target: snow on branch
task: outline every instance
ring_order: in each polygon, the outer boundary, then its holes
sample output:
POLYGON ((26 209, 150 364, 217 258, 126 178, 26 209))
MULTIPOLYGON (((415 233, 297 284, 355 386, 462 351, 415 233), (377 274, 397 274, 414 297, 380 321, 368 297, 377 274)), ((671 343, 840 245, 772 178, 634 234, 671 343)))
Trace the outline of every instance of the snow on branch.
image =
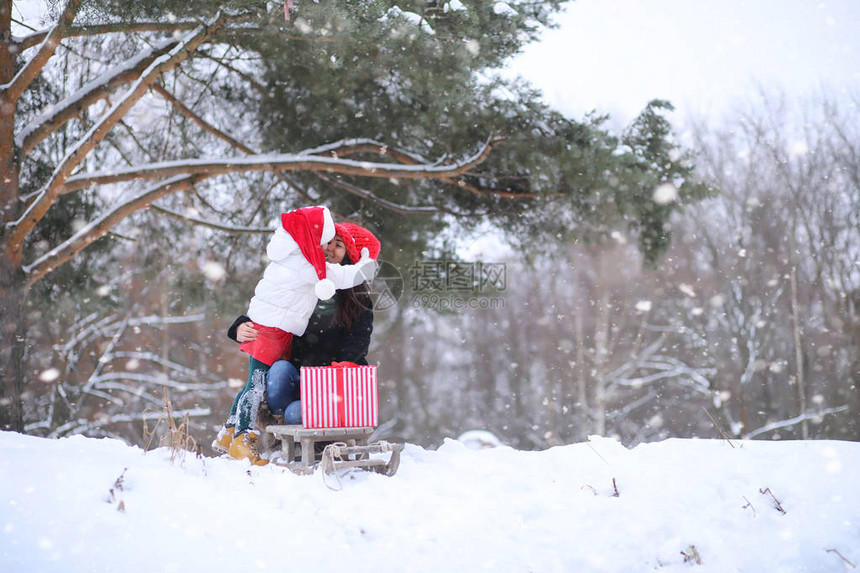
POLYGON ((99 375, 92 379, 94 388, 100 390, 119 390, 155 403, 161 403, 145 393, 143 388, 147 385, 159 387, 165 387, 185 392, 194 391, 198 394, 217 392, 220 388, 208 383, 189 383, 168 379, 159 374, 155 375, 130 372, 112 372, 99 375), (135 382, 141 384, 140 386, 131 385, 130 382, 135 382))
MULTIPOLYGON (((337 158, 362 153, 370 153, 390 157, 400 163, 408 165, 430 165, 432 163, 419 155, 392 148, 385 144, 371 139, 349 139, 325 145, 305 151, 305 153, 319 155, 326 155, 337 158)), ((469 183, 461 177, 437 177, 441 180, 476 195, 491 195, 500 197, 522 199, 538 197, 537 194, 518 191, 507 191, 496 189, 484 189, 469 183)), ((505 141, 505 137, 495 137, 490 139, 490 143, 494 146, 505 141)), ((441 165, 443 160, 439 160, 431 165, 441 165)))
POLYGON ((834 414, 845 411, 850 408, 846 405, 837 407, 824 409, 817 411, 812 411, 803 413, 793 418, 774 422, 761 427, 746 433, 743 436, 744 439, 751 439, 768 432, 797 425, 805 421, 819 419, 825 415, 834 414))
MULTIPOLYGON (((71 338, 61 347, 57 347, 57 351, 67 355, 74 346, 86 342, 86 338, 95 334, 100 334, 116 326, 120 320, 114 315, 109 316, 100 321, 95 321, 96 313, 92 313, 76 324, 71 330, 78 331, 77 335, 71 338)), ((170 316, 152 315, 121 319, 122 323, 130 327, 141 326, 158 326, 166 324, 185 324, 200 321, 206 317, 203 313, 180 316, 170 316)))
POLYGON ((674 357, 658 355, 654 355, 650 359, 638 361, 630 365, 626 365, 617 371, 610 374, 607 379, 618 386, 639 387, 669 378, 676 379, 683 384, 687 385, 700 392, 706 394, 710 394, 710 382, 704 374, 713 374, 715 370, 691 367, 674 357), (641 369, 654 371, 650 374, 638 376, 629 376, 630 372, 641 369))
POLYGON ((79 116, 87 108, 122 86, 136 80, 156 58, 164 54, 179 42, 174 39, 168 39, 157 43, 139 54, 108 70, 49 108, 33 120, 16 138, 16 144, 20 147, 22 155, 27 156, 33 148, 50 135, 58 130, 69 121, 79 116))
POLYGON ((405 164, 430 164, 431 162, 422 156, 397 149, 375 140, 367 138, 355 138, 338 141, 309 149, 303 153, 310 155, 326 155, 337 158, 363 153, 371 153, 382 156, 388 156, 398 162, 405 164))
MULTIPOLYGON (((86 316, 79 324, 80 330, 72 339, 57 350, 64 354, 74 370, 77 361, 78 348, 96 342, 97 337, 108 337, 108 342, 98 344, 100 354, 93 370, 77 392, 78 396, 97 398, 126 412, 138 401, 160 404, 145 388, 151 386, 169 387, 182 392, 206 393, 216 391, 224 386, 200 381, 200 374, 193 369, 150 352, 125 350, 117 350, 117 346, 125 339, 128 331, 142 325, 160 326, 158 325, 195 322, 204 319, 203 313, 181 316, 167 316, 155 315, 133 316, 136 306, 125 316, 109 315, 100 320, 94 320, 93 315, 86 316), (132 362, 148 361, 161 368, 158 373, 136 372, 136 367, 128 365, 132 362), (123 371, 105 372, 105 368, 126 359, 126 367, 123 371)), ((85 400, 79 399, 72 401, 67 396, 61 384, 57 389, 74 417, 85 407, 85 400)), ((52 416, 49 411, 47 418, 31 427, 50 430, 52 416)), ((60 435, 70 432, 67 425, 52 431, 60 435)), ((104 423, 101 415, 98 423, 104 423)))
POLYGON ((92 172, 69 177, 64 186, 64 192, 68 193, 92 186, 136 180, 192 174, 208 177, 232 173, 294 171, 317 171, 378 178, 419 179, 442 179, 464 174, 487 159, 494 143, 488 140, 475 154, 460 161, 439 165, 415 165, 361 161, 311 155, 304 152, 297 154, 269 154, 232 158, 207 158, 158 162, 109 171, 92 172))
POLYGON ((53 55, 74 19, 82 0, 68 0, 65 8, 59 19, 58 24, 46 34, 36 53, 18 72, 9 84, 0 86, 0 91, 6 103, 10 103, 16 101, 38 75, 53 55))
MULTIPOLYGON (((82 418, 71 421, 53 430, 47 437, 53 438, 91 432, 95 429, 99 429, 114 424, 140 422, 147 420, 158 420, 163 416, 163 412, 144 412, 137 414, 126 414, 120 413, 108 416, 99 417, 93 420, 82 418)), ((174 416, 204 417, 211 415, 211 408, 191 408, 173 412, 174 416)), ((27 425, 26 430, 30 431, 31 427, 27 425)))
POLYGON ((60 162, 48 182, 18 220, 7 225, 10 246, 14 249, 21 245, 28 234, 45 215, 57 199, 69 176, 84 160, 91 151, 106 137, 108 133, 144 95, 152 84, 163 74, 172 70, 189 57, 208 37, 224 24, 224 17, 219 13, 213 20, 198 27, 167 53, 156 58, 140 77, 111 108, 70 150, 60 162))
MULTIPOLYGON (((136 351, 132 352, 128 351, 122 351, 113 353, 109 356, 103 358, 110 360, 131 359, 139 361, 146 361, 168 369, 177 374, 195 378, 199 376, 199 372, 196 369, 165 359, 161 356, 152 352, 136 351)), ((200 321, 206 317, 202 314, 186 317, 160 317, 163 318, 181 318, 183 323, 188 323, 200 321)), ((208 383, 198 385, 201 387, 208 386, 208 383)), ((130 324, 131 327, 136 326, 130 324)), ((191 386, 198 386, 193 384, 191 386)))
POLYGON ((195 178, 191 176, 177 176, 160 183, 131 200, 120 204, 111 211, 85 226, 74 235, 53 249, 22 269, 27 276, 27 283, 28 287, 45 275, 72 258, 89 245, 105 235, 117 224, 129 215, 147 207, 154 201, 166 195, 190 188, 195 182, 195 178))
POLYGON ((111 394, 97 389, 93 386, 88 386, 81 392, 84 394, 99 398, 118 407, 124 407, 124 401, 118 397, 111 394))
POLYGON ((714 369, 692 367, 673 357, 658 354, 659 350, 663 347, 667 333, 665 331, 653 341, 637 355, 632 356, 631 359, 607 375, 607 380, 614 385, 628 387, 641 387, 665 379, 672 379, 697 391, 706 394, 710 394, 710 382, 706 376, 714 374, 714 369), (647 374, 633 375, 639 371, 647 371, 647 374))
MULTIPOLYGON (((176 316, 150 315, 139 317, 119 317, 113 314, 100 318, 94 313, 89 315, 69 329, 73 334, 63 345, 56 345, 54 349, 72 363, 77 362, 77 354, 74 349, 90 343, 99 336, 103 336, 115 331, 121 332, 125 329, 143 326, 155 327, 170 324, 185 324, 203 320, 206 316, 202 313, 190 315, 176 316)), ((116 352, 113 357, 126 357, 124 352, 116 352)), ((140 358, 140 353, 136 353, 136 358, 140 358)), ((161 364, 160 360, 151 359, 161 364)))

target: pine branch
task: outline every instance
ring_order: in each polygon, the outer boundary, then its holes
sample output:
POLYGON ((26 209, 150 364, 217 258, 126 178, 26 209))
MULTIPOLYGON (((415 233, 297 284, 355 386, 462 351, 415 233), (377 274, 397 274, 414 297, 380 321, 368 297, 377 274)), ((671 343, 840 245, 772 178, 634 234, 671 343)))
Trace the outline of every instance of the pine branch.
MULTIPOLYGON (((212 125, 205 120, 183 103, 159 83, 155 83, 151 88, 169 103, 176 108, 178 112, 201 128, 205 132, 228 143, 232 147, 248 155, 256 155, 257 153, 253 149, 226 133, 212 125)), ((305 193, 293 186, 285 174, 277 172, 277 176, 301 197, 309 202, 313 202, 305 193)))
POLYGON ((133 200, 121 204, 114 209, 91 223, 74 235, 23 269, 27 277, 27 288, 31 286, 43 276, 74 257, 85 248, 108 233, 116 225, 129 215, 147 207, 154 201, 164 196, 190 188, 196 181, 195 176, 178 176, 161 183, 145 191, 133 200))
POLYGON ((428 165, 432 163, 419 155, 400 150, 373 139, 357 138, 334 142, 306 150, 305 153, 309 155, 318 155, 329 156, 334 158, 343 157, 364 153, 368 153, 392 158, 396 162, 406 165, 428 165))
POLYGON ((138 79, 156 58, 166 53, 179 42, 172 39, 163 41, 128 60, 124 64, 112 68, 80 88, 35 118, 16 138, 16 143, 20 147, 22 156, 28 156, 35 146, 60 129, 70 120, 80 117, 84 110, 106 97, 120 87, 138 79))
MULTIPOLYGON (((105 24, 74 26, 67 28, 65 32, 64 38, 87 37, 116 33, 123 34, 136 34, 148 32, 162 32, 166 34, 171 34, 183 30, 187 31, 195 29, 201 23, 194 21, 186 22, 144 22, 136 23, 120 22, 105 24)), ((15 39, 22 51, 38 45, 44 41, 51 30, 41 30, 15 39)))
MULTIPOLYGON (((178 174, 150 188, 134 199, 119 205, 23 269, 26 275, 28 288, 41 278, 62 264, 73 258, 86 247, 105 235, 128 215, 147 207, 160 198, 173 193, 189 189, 197 182, 216 173, 204 170, 198 175, 193 171, 188 175, 189 166, 200 166, 198 162, 179 161, 152 165, 176 165, 171 169, 179 169, 178 174)), ((489 144, 483 149, 465 161, 446 166, 418 166, 418 177, 433 178, 435 173, 448 171, 455 172, 472 168, 476 162, 483 161, 489 151, 489 144), (426 170, 423 174, 420 170, 426 170)), ((398 169, 397 165, 383 164, 369 164, 365 162, 349 162, 349 167, 353 174, 368 174, 377 177, 383 176, 375 172, 376 169, 398 169)), ((254 156, 243 164, 240 159, 223 164, 224 173, 242 170, 235 168, 236 164, 245 165, 247 170, 268 170, 267 164, 259 164, 259 157, 254 156)), ((142 179, 138 171, 113 172, 105 176, 111 183, 133 179, 142 179), (128 172, 137 174, 126 179, 128 172)), ((82 187, 95 184, 99 177, 98 173, 86 175, 90 182, 82 187)), ((342 160, 332 160, 328 158, 318 158, 327 167, 342 160)), ((427 212, 426 208, 411 208, 411 212, 427 212)), ((302 156, 281 156, 291 158, 295 161, 303 161, 302 156)), ((390 202, 390 208, 410 209, 390 202)), ((154 173, 165 175, 172 171, 165 169, 154 173)), ((163 212, 181 217, 181 215, 158 208, 163 212)), ((410 166, 400 166, 401 170, 410 166)), ((73 177, 68 182, 73 183, 73 177)))
POLYGON ((493 145, 488 142, 474 155, 461 161, 443 165, 409 165, 350 160, 301 154, 256 155, 247 157, 180 160, 140 165, 130 169, 113 170, 108 172, 93 172, 69 177, 62 189, 65 194, 95 185, 102 185, 127 181, 196 174, 208 177, 233 173, 295 171, 316 171, 377 178, 416 179, 444 179, 466 173, 487 159, 493 145))
POLYGON ((442 209, 432 206, 409 206, 400 204, 381 198, 369 191, 341 180, 329 177, 320 171, 315 174, 322 180, 332 185, 340 188, 351 194, 362 198, 378 205, 388 210, 401 214, 415 214, 420 213, 424 214, 437 213, 442 209))
POLYGON ((215 63, 219 66, 235 74, 245 81, 261 95, 265 97, 267 95, 267 91, 264 85, 248 74, 224 62, 221 58, 217 58, 205 52, 202 51, 198 54, 200 58, 207 59, 215 63))
MULTIPOLYGON (((75 26, 71 26, 65 30, 63 38, 84 37, 92 37, 101 35, 114 34, 132 35, 153 32, 158 32, 171 35, 177 32, 193 30, 200 25, 200 21, 165 22, 118 22, 112 23, 75 26)), ((238 33, 249 35, 271 35, 272 31, 268 27, 243 24, 226 28, 222 31, 213 35, 213 40, 220 40, 226 37, 234 36, 238 33)), ((297 34, 292 30, 282 29, 275 34, 282 39, 294 41, 305 41, 317 43, 334 43, 337 39, 331 35, 313 35, 297 34)), ((24 51, 37 46, 42 43, 52 30, 40 30, 33 33, 11 39, 24 51)), ((237 23, 246 18, 233 18, 237 23)))
POLYGON ((57 199, 72 171, 80 165, 91 151, 105 138, 107 134, 143 96, 151 85, 163 74, 173 69, 188 58, 212 33, 224 24, 224 17, 220 14, 207 25, 201 25, 168 53, 161 56, 154 61, 128 91, 88 132, 67 154, 56 169, 48 182, 18 220, 7 225, 8 242, 13 250, 19 247, 27 235, 44 216, 57 199))
POLYGON ((249 155, 253 155, 254 151, 240 141, 212 125, 194 112, 158 82, 151 85, 151 89, 171 105, 182 115, 191 121, 207 133, 226 142, 231 146, 249 155))
MULTIPOLYGON (((341 157, 364 153, 371 153, 383 156, 387 156, 402 164, 408 165, 431 164, 427 160, 417 155, 399 150, 377 141, 369 139, 355 139, 351 140, 345 140, 307 151, 311 154, 328 155, 332 157, 341 157)), ((549 195, 484 188, 471 184, 462 177, 441 177, 439 179, 471 193, 476 195, 485 196, 489 195, 506 198, 521 199, 556 196, 556 194, 549 195)), ((494 146, 503 142, 506 138, 497 137, 490 140, 494 146)))
POLYGON ((170 217, 195 225, 205 227, 224 232, 238 234, 267 234, 272 232, 272 228, 260 227, 247 227, 227 225, 184 215, 160 206, 150 205, 150 209, 164 214, 170 217))
POLYGON ((57 23, 45 36, 35 55, 21 68, 9 84, 0 87, 0 92, 5 103, 16 102, 21 95, 38 75, 53 55, 74 19, 80 4, 82 0, 68 0, 66 6, 57 23))

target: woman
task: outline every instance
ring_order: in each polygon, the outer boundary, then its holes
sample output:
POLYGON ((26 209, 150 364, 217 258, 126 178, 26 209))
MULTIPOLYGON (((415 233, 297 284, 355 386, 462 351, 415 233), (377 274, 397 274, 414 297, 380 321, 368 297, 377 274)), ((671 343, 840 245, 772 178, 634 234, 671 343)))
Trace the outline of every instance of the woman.
MULTIPOLYGON (((336 360, 365 364, 373 326, 372 303, 365 283, 351 289, 339 290, 331 300, 319 301, 309 321, 304 336, 293 338, 291 358, 274 362, 268 372, 266 383, 267 400, 270 410, 277 415, 283 414, 287 424, 301 424, 301 407, 299 391, 299 367, 304 366, 325 366, 336 360)), ((252 440, 232 439, 237 423, 243 430, 250 429, 251 437, 257 434, 252 428, 260 402, 255 400, 255 408, 241 420, 237 414, 237 405, 249 391, 250 382, 240 392, 234 401, 230 416, 212 446, 215 450, 238 459, 249 458, 254 465, 263 465, 268 462, 260 457, 252 440)), ((374 261, 379 257, 380 243, 370 231, 357 225, 345 223, 336 225, 336 236, 324 247, 327 263, 348 264, 359 257, 362 249, 366 247, 374 261)), ((255 340, 259 334, 248 317, 240 316, 228 330, 228 337, 240 343, 255 340)))

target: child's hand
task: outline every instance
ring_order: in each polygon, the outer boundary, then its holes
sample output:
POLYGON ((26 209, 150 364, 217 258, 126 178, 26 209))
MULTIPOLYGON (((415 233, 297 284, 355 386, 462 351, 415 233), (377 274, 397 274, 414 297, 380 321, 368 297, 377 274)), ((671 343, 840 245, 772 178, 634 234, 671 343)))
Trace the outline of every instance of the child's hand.
POLYGON ((367 248, 362 248, 361 253, 361 258, 356 265, 359 275, 363 276, 363 281, 372 281, 377 271, 377 262, 370 257, 369 252, 367 248))
POLYGON ((248 321, 241 324, 237 327, 236 338, 240 343, 253 341, 258 338, 259 333, 254 327, 252 322, 248 321))

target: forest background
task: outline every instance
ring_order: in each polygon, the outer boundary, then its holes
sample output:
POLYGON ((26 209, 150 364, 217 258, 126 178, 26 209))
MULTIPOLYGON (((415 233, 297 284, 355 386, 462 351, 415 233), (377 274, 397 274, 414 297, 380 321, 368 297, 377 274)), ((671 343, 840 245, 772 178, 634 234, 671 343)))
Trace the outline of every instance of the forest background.
POLYGON ((431 446, 471 428, 489 429, 511 446, 528 449, 581 441, 589 434, 616 436, 628 445, 670 437, 825 438, 857 440, 860 399, 860 142, 857 95, 847 104, 824 93, 798 101, 762 89, 722 126, 704 119, 673 127, 670 102, 654 100, 628 126, 613 131, 604 115, 570 119, 549 108, 530 85, 494 73, 549 23, 566 2, 298 2, 286 20, 283 4, 270 2, 196 3, 81 1, 46 3, 42 26, 27 31, 16 24, 17 1, 0 2, 0 168, 3 176, 0 274, 2 427, 45 436, 115 436, 145 446, 163 432, 165 392, 199 444, 208 444, 245 377, 246 360, 224 332, 245 307, 264 264, 264 246, 278 212, 310 204, 328 204, 338 216, 370 227, 383 240, 382 271, 374 286, 377 310, 370 360, 380 366, 381 436, 431 446))

